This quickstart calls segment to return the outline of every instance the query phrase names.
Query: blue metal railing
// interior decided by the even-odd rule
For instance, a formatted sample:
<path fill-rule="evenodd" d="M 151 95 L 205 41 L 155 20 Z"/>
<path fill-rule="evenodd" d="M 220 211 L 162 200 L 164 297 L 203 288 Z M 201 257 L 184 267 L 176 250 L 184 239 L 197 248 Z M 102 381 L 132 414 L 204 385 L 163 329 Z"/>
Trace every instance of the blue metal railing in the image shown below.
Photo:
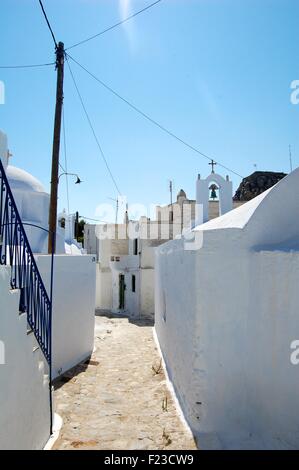
<path fill-rule="evenodd" d="M 34 257 L 23 225 L 11 190 L 1 161 L 0 159 L 0 265 L 9 265 L 11 268 L 11 278 L 10 283 L 12 289 L 20 289 L 20 298 L 19 311 L 27 313 L 27 320 L 51 369 L 51 317 L 52 305 L 40 274 Z"/>

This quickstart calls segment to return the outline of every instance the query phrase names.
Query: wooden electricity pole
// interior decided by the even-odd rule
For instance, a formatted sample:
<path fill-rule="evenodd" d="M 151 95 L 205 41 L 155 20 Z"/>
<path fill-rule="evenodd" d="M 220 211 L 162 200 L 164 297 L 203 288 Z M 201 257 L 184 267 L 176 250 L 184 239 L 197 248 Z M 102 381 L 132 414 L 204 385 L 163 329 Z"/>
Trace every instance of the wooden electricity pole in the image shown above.
<path fill-rule="evenodd" d="M 51 187 L 49 215 L 49 227 L 48 250 L 49 255 L 50 253 L 55 252 L 57 221 L 57 205 L 58 193 L 59 171 L 59 156 L 60 146 L 61 124 L 63 101 L 63 91 L 64 69 L 64 44 L 59 41 L 56 51 L 56 63 L 57 77 L 56 98 L 56 102 L 54 126 L 53 146 L 52 155 Z"/>

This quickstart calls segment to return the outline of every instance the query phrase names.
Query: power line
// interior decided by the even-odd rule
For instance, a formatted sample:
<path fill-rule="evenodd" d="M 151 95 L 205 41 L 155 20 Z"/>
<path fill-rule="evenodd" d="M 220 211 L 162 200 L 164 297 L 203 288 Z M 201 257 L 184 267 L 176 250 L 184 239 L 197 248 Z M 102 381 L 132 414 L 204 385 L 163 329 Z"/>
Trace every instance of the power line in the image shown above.
<path fill-rule="evenodd" d="M 67 59 L 67 64 L 74 84 L 83 109 L 90 127 L 97 145 L 99 149 L 101 156 L 104 162 L 112 181 L 118 193 L 121 194 L 121 193 L 114 177 L 108 163 L 98 138 L 96 134 L 92 123 L 86 108 L 84 104 L 83 99 L 78 88 L 77 84 L 70 65 L 68 60 Z"/>
<path fill-rule="evenodd" d="M 113 222 L 104 221 L 99 219 L 95 219 L 87 217 L 84 216 L 80 214 L 80 218 L 81 218 L 92 221 L 99 222 L 107 224 L 111 224 L 109 223 L 113 224 Z"/>
<path fill-rule="evenodd" d="M 158 122 L 152 118 L 147 114 L 123 97 L 117 92 L 110 87 L 92 73 L 77 61 L 69 54 L 66 55 L 72 60 L 87 73 L 105 88 L 125 103 L 135 111 L 157 127 L 164 132 L 198 154 L 210 161 L 210 162 L 214 160 L 214 158 L 209 156 L 201 151 L 178 136 Z M 243 176 L 231 169 L 222 164 L 217 161 L 218 166 L 219 166 L 233 174 L 243 179 Z"/>
<path fill-rule="evenodd" d="M 63 172 L 66 172 L 65 168 L 60 164 L 62 163 L 59 163 L 59 165 Z"/>
<path fill-rule="evenodd" d="M 57 48 L 57 42 L 54 34 L 49 21 L 43 5 L 41 0 L 39 0 L 39 3 L 41 8 L 47 24 L 51 34 L 56 48 Z"/>
<path fill-rule="evenodd" d="M 52 63 L 35 64 L 25 65 L 14 65 L 0 66 L 0 69 L 13 69 L 26 68 L 30 68 L 43 67 L 48 66 L 55 65 L 55 62 L 50 62 Z"/>
<path fill-rule="evenodd" d="M 66 51 L 78 46 L 91 40 L 119 26 L 135 17 L 140 14 L 144 12 L 162 1 L 163 0 L 158 0 L 144 8 L 138 11 L 126 18 L 103 30 L 100 32 L 67 48 L 66 47 Z"/>

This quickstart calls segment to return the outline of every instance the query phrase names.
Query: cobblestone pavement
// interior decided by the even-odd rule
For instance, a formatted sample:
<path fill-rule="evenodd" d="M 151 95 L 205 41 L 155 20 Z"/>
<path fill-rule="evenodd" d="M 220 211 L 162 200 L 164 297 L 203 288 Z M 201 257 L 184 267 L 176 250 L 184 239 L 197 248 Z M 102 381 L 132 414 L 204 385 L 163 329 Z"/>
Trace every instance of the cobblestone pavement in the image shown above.
<path fill-rule="evenodd" d="M 61 378 L 55 385 L 55 410 L 63 419 L 63 424 L 59 438 L 54 445 L 54 449 L 95 449 L 118 450 L 148 449 L 152 450 L 171 449 L 184 450 L 196 449 L 193 438 L 180 419 L 166 385 L 165 377 L 153 336 L 152 325 L 148 322 L 129 321 L 127 318 L 108 315 L 96 316 L 95 333 L 95 350 L 89 363 L 80 364 Z"/>

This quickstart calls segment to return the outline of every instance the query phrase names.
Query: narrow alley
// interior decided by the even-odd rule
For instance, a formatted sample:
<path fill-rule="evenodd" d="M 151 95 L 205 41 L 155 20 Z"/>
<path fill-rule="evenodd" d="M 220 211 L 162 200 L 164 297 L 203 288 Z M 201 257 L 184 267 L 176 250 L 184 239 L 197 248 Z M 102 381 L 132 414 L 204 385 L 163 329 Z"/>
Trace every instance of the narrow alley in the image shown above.
<path fill-rule="evenodd" d="M 175 449 L 180 450 L 197 449 L 193 437 L 180 418 L 166 384 L 166 380 L 157 348 L 154 339 L 151 321 L 133 321 L 124 317 L 114 316 L 108 315 L 96 316 L 95 327 L 95 349 L 89 363 L 79 364 L 55 383 L 55 411 L 63 418 L 63 425 L 59 437 L 54 446 L 56 450 L 70 449 L 141 450 Z"/>

